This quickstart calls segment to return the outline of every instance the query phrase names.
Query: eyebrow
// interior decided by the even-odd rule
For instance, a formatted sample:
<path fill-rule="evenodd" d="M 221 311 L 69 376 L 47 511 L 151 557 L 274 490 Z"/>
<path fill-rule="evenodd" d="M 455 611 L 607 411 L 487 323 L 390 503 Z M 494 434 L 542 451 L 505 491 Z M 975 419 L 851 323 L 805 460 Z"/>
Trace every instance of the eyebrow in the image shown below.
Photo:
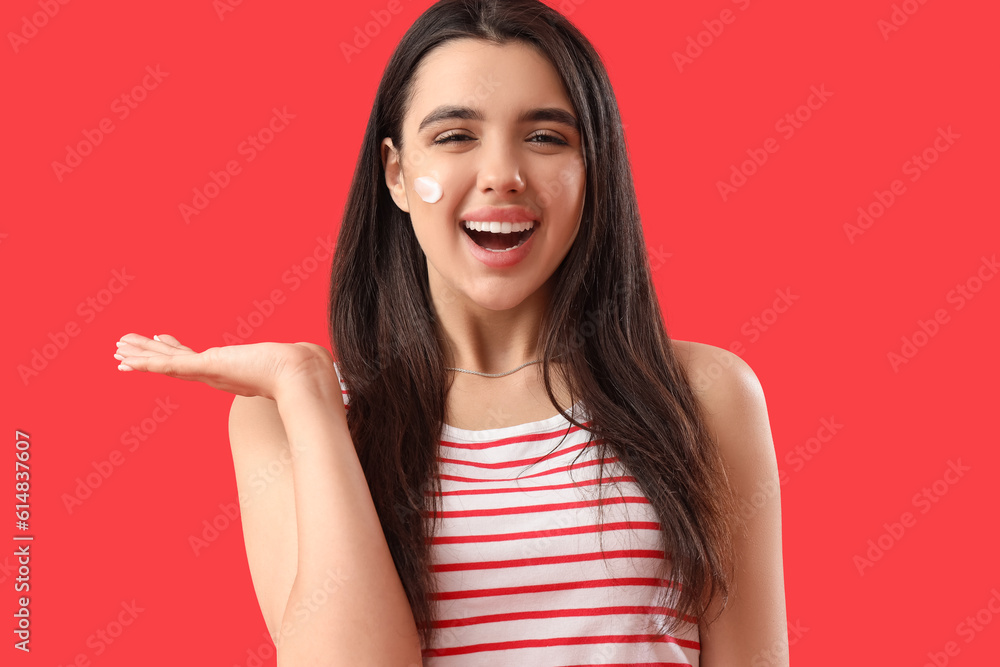
<path fill-rule="evenodd" d="M 517 117 L 517 123 L 532 122 L 554 122 L 570 127 L 575 131 L 579 131 L 579 125 L 575 116 L 570 112 L 558 107 L 543 107 L 526 110 Z M 444 105 L 436 108 L 422 120 L 418 128 L 418 132 L 423 131 L 426 127 L 445 120 L 457 119 L 483 121 L 483 116 L 480 110 L 468 107 L 455 105 Z"/>

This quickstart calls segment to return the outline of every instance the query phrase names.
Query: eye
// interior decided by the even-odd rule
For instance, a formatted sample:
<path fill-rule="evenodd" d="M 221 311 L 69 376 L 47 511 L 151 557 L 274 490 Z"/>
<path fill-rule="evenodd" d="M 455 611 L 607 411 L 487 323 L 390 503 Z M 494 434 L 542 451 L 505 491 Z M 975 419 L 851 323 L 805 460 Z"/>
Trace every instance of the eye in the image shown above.
<path fill-rule="evenodd" d="M 454 132 L 450 134 L 447 133 L 432 142 L 434 144 L 439 144 L 454 143 L 456 139 L 473 139 L 467 135 L 456 133 L 458 132 Z"/>
<path fill-rule="evenodd" d="M 539 133 L 529 137 L 529 142 L 532 143 L 562 145 L 569 145 L 568 143 L 556 135 L 545 133 Z M 456 131 L 451 133 L 446 133 L 431 143 L 438 145 L 450 143 L 459 143 L 467 140 L 472 141 L 474 138 Z"/>
<path fill-rule="evenodd" d="M 562 145 L 568 145 L 568 142 L 553 134 L 542 133 L 533 135 L 530 139 L 537 139 L 541 138 L 546 140 L 544 141 L 533 141 L 533 143 L 553 144 Z"/>

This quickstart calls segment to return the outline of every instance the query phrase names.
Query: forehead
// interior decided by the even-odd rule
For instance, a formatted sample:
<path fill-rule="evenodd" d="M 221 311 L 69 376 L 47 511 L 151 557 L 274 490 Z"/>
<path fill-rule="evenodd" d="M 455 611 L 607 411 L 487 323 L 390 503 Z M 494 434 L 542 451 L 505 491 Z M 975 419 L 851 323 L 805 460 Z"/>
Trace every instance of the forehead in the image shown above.
<path fill-rule="evenodd" d="M 503 45 L 477 39 L 461 38 L 446 42 L 426 54 L 414 74 L 413 93 L 405 124 L 414 128 L 427 113 L 441 105 L 458 105 L 481 109 L 486 119 L 503 120 L 528 107 L 561 106 L 572 112 L 573 108 L 560 76 L 548 59 L 532 45 L 517 40 Z"/>

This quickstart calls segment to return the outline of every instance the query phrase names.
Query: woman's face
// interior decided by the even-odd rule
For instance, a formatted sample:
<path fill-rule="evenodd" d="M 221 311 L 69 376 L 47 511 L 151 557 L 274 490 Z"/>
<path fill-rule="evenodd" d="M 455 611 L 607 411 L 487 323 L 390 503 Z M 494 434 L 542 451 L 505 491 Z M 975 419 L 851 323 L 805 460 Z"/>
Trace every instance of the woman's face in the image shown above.
<path fill-rule="evenodd" d="M 404 121 L 402 163 L 388 138 L 383 141 L 382 154 L 388 186 L 397 205 L 409 214 L 418 240 L 427 258 L 429 283 L 436 307 L 462 299 L 492 311 L 516 307 L 545 284 L 571 248 L 580 226 L 586 183 L 580 132 L 575 127 L 576 115 L 558 74 L 548 60 L 528 44 L 516 42 L 502 46 L 466 38 L 448 41 L 427 54 L 415 73 L 414 94 Z M 432 177 L 440 186 L 442 196 L 432 203 L 424 200 L 417 188 Z M 508 225 L 485 225 L 485 231 L 467 230 L 466 220 L 484 223 L 512 222 Z"/>

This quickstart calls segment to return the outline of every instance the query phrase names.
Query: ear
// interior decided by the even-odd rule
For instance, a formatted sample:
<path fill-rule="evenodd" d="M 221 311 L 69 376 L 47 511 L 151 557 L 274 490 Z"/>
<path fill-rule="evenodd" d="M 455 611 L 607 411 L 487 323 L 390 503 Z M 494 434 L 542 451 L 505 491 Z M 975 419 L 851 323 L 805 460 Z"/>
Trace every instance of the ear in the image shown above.
<path fill-rule="evenodd" d="M 381 144 L 381 158 L 385 173 L 386 184 L 395 203 L 404 212 L 409 212 L 409 206 L 399 153 L 393 145 L 391 138 L 386 137 Z"/>

